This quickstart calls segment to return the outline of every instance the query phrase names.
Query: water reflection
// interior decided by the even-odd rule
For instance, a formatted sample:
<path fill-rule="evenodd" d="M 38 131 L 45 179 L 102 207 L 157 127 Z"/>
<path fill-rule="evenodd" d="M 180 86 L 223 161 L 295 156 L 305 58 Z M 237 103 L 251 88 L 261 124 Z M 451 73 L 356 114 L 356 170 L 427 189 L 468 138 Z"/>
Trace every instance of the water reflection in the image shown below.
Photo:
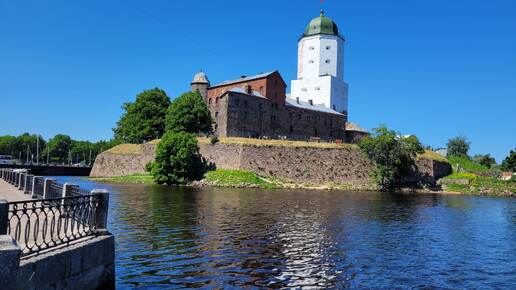
<path fill-rule="evenodd" d="M 395 285 L 404 288 L 514 288 L 516 281 L 513 271 L 516 267 L 516 200 L 484 197 L 331 192 L 331 191 L 206 189 L 175 188 L 160 186 L 111 186 L 110 229 L 117 238 L 117 288 L 140 287 L 149 288 L 165 286 L 175 288 L 207 287 L 211 288 L 246 287 L 278 288 L 282 287 L 357 288 L 384 288 Z"/>

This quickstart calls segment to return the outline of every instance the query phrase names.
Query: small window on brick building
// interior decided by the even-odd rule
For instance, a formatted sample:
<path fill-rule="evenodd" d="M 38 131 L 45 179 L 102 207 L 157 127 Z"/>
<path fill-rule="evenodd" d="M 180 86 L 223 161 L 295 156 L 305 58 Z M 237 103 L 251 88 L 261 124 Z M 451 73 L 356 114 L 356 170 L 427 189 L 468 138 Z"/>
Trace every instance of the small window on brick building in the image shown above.
<path fill-rule="evenodd" d="M 209 103 L 211 106 L 212 101 L 211 97 L 210 99 L 209 97 Z"/>
<path fill-rule="evenodd" d="M 218 112 L 216 111 L 214 115 L 216 119 L 218 116 Z"/>
<path fill-rule="evenodd" d="M 248 114 L 246 110 L 243 115 L 244 120 L 247 120 L 247 114 Z"/>
<path fill-rule="evenodd" d="M 289 132 L 292 133 L 293 133 L 293 126 L 290 126 L 289 128 Z"/>
<path fill-rule="evenodd" d="M 219 97 L 215 98 L 215 104 L 218 104 L 218 98 Z"/>
<path fill-rule="evenodd" d="M 275 86 L 276 85 L 278 85 L 278 80 L 276 78 L 274 81 Z"/>
<path fill-rule="evenodd" d="M 259 90 L 261 95 L 264 95 L 264 86 L 260 86 Z"/>
<path fill-rule="evenodd" d="M 262 104 L 259 104 L 258 106 L 259 110 L 262 110 Z"/>
<path fill-rule="evenodd" d="M 298 114 L 298 120 L 301 120 L 301 114 Z"/>
<path fill-rule="evenodd" d="M 214 130 L 216 131 L 218 127 L 218 125 L 216 123 L 214 126 Z"/>
<path fill-rule="evenodd" d="M 238 106 L 240 102 L 238 101 L 241 101 L 237 98 L 236 100 L 235 98 L 235 104 Z"/>
<path fill-rule="evenodd" d="M 244 107 L 247 107 L 248 105 L 248 101 L 246 100 L 244 100 Z"/>

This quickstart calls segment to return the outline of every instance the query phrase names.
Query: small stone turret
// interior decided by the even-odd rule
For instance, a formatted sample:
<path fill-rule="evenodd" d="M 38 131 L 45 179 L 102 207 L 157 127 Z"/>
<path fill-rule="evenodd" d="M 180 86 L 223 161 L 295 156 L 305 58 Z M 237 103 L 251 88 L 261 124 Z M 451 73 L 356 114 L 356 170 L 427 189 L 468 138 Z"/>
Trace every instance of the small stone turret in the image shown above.
<path fill-rule="evenodd" d="M 210 83 L 205 73 L 201 71 L 196 74 L 195 75 L 192 82 L 191 83 L 191 91 L 193 92 L 198 91 L 206 102 L 207 99 L 207 95 L 208 89 L 210 87 Z"/>

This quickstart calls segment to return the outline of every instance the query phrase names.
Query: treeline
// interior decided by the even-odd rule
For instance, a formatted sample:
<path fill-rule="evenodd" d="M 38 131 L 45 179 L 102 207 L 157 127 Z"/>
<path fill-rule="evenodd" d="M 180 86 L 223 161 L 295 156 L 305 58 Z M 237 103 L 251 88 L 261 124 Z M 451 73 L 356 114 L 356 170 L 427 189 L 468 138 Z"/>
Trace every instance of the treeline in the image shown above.
<path fill-rule="evenodd" d="M 447 156 L 454 166 L 458 167 L 457 170 L 467 170 L 479 172 L 489 172 L 494 175 L 498 175 L 502 171 L 516 172 L 516 149 L 510 151 L 507 157 L 503 160 L 501 164 L 497 164 L 495 159 L 489 154 L 479 154 L 472 156 L 469 155 L 470 143 L 465 136 L 459 136 L 448 140 L 447 147 Z"/>
<path fill-rule="evenodd" d="M 79 163 L 85 165 L 91 165 L 98 154 L 118 144 L 116 140 L 94 142 L 77 140 L 73 140 L 70 136 L 62 134 L 56 134 L 52 139 L 47 140 L 36 134 L 25 133 L 18 136 L 5 135 L 0 137 L 0 155 L 10 155 L 20 163 L 59 164 L 75 164 Z"/>

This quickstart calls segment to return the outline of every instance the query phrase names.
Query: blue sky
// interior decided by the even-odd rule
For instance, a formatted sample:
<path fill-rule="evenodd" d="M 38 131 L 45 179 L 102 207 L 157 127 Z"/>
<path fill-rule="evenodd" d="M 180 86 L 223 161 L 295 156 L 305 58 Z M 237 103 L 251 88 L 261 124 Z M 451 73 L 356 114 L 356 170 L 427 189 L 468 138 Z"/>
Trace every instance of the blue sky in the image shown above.
<path fill-rule="evenodd" d="M 0 134 L 41 133 L 46 139 L 58 133 L 70 134 L 74 139 L 94 140 L 112 138 L 112 130 L 121 113 L 121 103 L 134 100 L 136 93 L 148 88 L 161 87 L 173 98 L 189 89 L 189 82 L 196 71 L 203 68 L 213 83 L 227 79 L 278 69 L 288 84 L 296 76 L 297 40 L 309 20 L 318 15 L 321 5 L 318 0 L 205 1 L 81 0 L 14 1 L 0 0 Z M 405 134 L 416 134 L 426 144 L 442 147 L 451 136 L 464 135 L 471 141 L 471 153 L 492 153 L 500 162 L 516 144 L 516 22 L 516 1 L 508 0 L 357 0 L 353 1 L 327 0 L 323 3 L 324 13 L 338 23 L 340 32 L 346 37 L 345 78 L 350 86 L 349 118 L 369 130 L 382 123 Z"/>

